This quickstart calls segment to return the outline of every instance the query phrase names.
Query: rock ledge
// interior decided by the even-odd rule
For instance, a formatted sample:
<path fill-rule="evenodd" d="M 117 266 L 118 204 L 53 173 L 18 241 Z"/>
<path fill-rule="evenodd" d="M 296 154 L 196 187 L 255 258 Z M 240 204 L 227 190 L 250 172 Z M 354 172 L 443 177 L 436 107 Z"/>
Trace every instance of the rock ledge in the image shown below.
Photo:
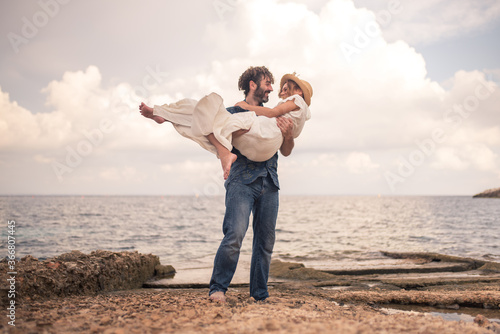
<path fill-rule="evenodd" d="M 79 251 L 75 251 L 42 261 L 30 255 L 24 257 L 16 264 L 16 300 L 28 297 L 32 299 L 60 296 L 79 295 L 93 295 L 99 292 L 140 288 L 146 280 L 150 279 L 155 273 L 155 267 L 160 265 L 159 257 L 151 254 L 145 255 L 135 252 L 114 252 L 102 250 L 96 250 L 87 255 Z M 0 263 L 0 288 L 2 295 L 1 304 L 5 305 L 9 288 L 7 280 L 7 262 L 3 259 Z"/>

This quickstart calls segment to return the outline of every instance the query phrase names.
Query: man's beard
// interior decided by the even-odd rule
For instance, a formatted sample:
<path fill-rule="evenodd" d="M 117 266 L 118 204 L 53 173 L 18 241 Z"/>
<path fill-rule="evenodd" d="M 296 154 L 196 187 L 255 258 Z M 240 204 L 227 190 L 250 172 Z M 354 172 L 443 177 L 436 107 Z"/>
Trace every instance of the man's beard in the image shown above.
<path fill-rule="evenodd" d="M 261 104 L 266 103 L 268 102 L 269 98 L 269 93 L 272 91 L 267 91 L 260 87 L 255 91 L 254 96 Z M 266 94 L 266 93 L 268 93 L 267 97 Z"/>

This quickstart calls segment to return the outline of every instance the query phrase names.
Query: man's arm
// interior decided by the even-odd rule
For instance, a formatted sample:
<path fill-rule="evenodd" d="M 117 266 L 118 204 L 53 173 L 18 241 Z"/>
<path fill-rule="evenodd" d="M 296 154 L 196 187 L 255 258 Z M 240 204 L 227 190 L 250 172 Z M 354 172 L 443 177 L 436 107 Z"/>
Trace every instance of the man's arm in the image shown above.
<path fill-rule="evenodd" d="M 283 142 L 280 148 L 280 151 L 283 156 L 289 156 L 291 153 L 294 147 L 294 140 L 292 131 L 293 125 L 293 123 L 291 119 L 286 118 L 282 117 L 278 117 L 276 120 L 278 126 L 282 132 L 283 136 Z"/>
<path fill-rule="evenodd" d="M 257 106 L 251 105 L 244 101 L 238 102 L 236 105 L 246 110 L 253 111 L 259 116 L 265 116 L 270 118 L 274 117 L 278 117 L 283 115 L 291 111 L 299 110 L 299 107 L 291 100 L 278 105 L 274 108 L 269 108 L 261 106 Z"/>

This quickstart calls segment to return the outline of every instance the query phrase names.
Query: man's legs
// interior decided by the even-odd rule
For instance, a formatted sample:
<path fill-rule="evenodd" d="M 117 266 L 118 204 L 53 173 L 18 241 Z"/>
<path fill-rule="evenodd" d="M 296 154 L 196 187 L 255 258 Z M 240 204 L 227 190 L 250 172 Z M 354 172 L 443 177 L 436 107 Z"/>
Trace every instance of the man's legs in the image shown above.
<path fill-rule="evenodd" d="M 228 182 L 226 193 L 226 210 L 223 223 L 223 229 L 224 237 L 220 245 L 215 258 L 213 271 L 210 283 L 210 295 L 219 291 L 225 293 L 232 279 L 236 269 L 239 257 L 241 245 L 249 224 L 249 218 L 254 202 L 254 191 L 252 187 L 238 182 Z"/>
<path fill-rule="evenodd" d="M 269 176 L 262 178 L 262 186 L 260 194 L 254 205 L 253 229 L 254 231 L 253 246 L 250 275 L 250 295 L 256 300 L 265 300 L 269 295 L 267 285 L 272 253 L 275 241 L 275 232 L 279 203 L 279 190 L 274 184 Z"/>

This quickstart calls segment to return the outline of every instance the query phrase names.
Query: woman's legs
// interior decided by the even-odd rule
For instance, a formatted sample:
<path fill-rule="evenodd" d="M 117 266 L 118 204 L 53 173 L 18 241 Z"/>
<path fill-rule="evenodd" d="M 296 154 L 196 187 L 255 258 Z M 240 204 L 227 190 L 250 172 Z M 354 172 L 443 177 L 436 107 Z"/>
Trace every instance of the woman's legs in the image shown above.
<path fill-rule="evenodd" d="M 236 155 L 232 153 L 216 139 L 213 133 L 210 134 L 206 136 L 210 143 L 216 147 L 218 157 L 221 161 L 221 163 L 223 171 L 223 175 L 225 180 L 228 178 L 232 164 L 236 161 L 237 157 Z"/>
<path fill-rule="evenodd" d="M 144 117 L 152 119 L 158 123 L 159 124 L 161 124 L 166 121 L 165 119 L 159 116 L 155 115 L 153 115 L 153 109 L 142 102 L 140 106 L 139 105 L 139 109 L 141 113 Z"/>
<path fill-rule="evenodd" d="M 209 133 L 206 137 L 211 144 L 216 148 L 218 157 L 221 161 L 223 171 L 223 175 L 225 180 L 228 178 L 232 164 L 237 160 L 237 156 L 231 152 L 217 140 L 213 133 Z M 152 119 L 160 124 L 168 120 L 164 118 L 153 114 L 154 109 L 150 107 L 143 103 L 140 104 L 139 109 L 141 113 L 144 117 Z M 238 136 L 249 131 L 247 130 L 239 130 L 234 132 L 234 136 Z"/>

